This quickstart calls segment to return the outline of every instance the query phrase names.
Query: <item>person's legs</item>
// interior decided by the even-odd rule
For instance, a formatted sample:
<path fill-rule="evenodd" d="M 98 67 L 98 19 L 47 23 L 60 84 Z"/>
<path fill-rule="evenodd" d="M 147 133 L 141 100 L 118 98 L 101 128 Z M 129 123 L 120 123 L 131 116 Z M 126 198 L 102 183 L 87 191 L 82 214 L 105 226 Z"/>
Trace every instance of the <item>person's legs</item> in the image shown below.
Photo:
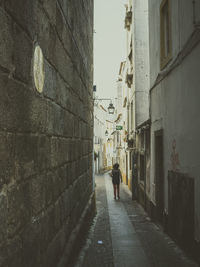
<path fill-rule="evenodd" d="M 119 192 L 120 185 L 118 183 L 117 186 L 117 193 L 118 199 L 120 199 Z"/>
<path fill-rule="evenodd" d="M 114 184 L 113 183 L 114 195 L 115 200 L 116 198 L 116 186 L 118 185 Z"/>

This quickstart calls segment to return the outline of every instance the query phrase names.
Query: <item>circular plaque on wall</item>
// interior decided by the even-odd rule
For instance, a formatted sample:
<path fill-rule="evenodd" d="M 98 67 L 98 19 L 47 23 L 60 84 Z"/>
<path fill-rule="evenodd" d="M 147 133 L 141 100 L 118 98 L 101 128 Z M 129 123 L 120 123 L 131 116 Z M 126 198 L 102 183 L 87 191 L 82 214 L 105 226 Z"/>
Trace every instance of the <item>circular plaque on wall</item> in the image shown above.
<path fill-rule="evenodd" d="M 35 86 L 38 92 L 41 93 L 42 93 L 44 85 L 44 60 L 42 51 L 39 45 L 36 45 L 34 53 L 33 66 L 33 70 L 34 80 Z"/>

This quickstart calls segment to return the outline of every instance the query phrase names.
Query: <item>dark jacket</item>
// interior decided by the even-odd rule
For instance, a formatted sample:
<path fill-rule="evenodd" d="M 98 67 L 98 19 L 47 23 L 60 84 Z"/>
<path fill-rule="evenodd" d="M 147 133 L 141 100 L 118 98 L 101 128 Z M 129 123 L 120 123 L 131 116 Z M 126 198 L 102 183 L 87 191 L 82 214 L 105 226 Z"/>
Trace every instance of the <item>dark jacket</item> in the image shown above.
<path fill-rule="evenodd" d="M 112 183 L 115 184 L 120 184 L 120 180 L 122 180 L 121 173 L 119 169 L 113 169 L 112 172 L 112 176 L 111 174 L 112 178 Z"/>

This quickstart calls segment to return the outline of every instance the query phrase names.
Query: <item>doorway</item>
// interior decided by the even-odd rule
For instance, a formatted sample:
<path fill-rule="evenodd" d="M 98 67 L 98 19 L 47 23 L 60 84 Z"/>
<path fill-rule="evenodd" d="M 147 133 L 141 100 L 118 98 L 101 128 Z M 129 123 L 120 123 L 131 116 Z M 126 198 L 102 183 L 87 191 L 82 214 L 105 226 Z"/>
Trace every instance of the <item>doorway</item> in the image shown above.
<path fill-rule="evenodd" d="M 155 132 L 155 192 L 156 202 L 157 218 L 160 223 L 162 223 L 163 219 L 164 205 L 164 177 L 163 158 L 163 130 L 160 130 Z"/>

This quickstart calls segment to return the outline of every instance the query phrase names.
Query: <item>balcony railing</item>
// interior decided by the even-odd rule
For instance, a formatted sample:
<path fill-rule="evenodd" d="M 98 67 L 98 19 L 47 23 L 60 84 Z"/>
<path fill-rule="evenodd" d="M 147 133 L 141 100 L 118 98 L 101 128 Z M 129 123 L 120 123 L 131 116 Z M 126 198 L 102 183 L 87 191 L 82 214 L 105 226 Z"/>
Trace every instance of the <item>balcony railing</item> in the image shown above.
<path fill-rule="evenodd" d="M 130 30 L 130 26 L 132 22 L 132 11 L 128 11 L 126 12 L 125 21 L 125 28 L 129 30 Z"/>
<path fill-rule="evenodd" d="M 133 74 L 127 74 L 126 77 L 126 82 L 129 88 L 131 88 L 131 86 L 133 82 Z"/>

